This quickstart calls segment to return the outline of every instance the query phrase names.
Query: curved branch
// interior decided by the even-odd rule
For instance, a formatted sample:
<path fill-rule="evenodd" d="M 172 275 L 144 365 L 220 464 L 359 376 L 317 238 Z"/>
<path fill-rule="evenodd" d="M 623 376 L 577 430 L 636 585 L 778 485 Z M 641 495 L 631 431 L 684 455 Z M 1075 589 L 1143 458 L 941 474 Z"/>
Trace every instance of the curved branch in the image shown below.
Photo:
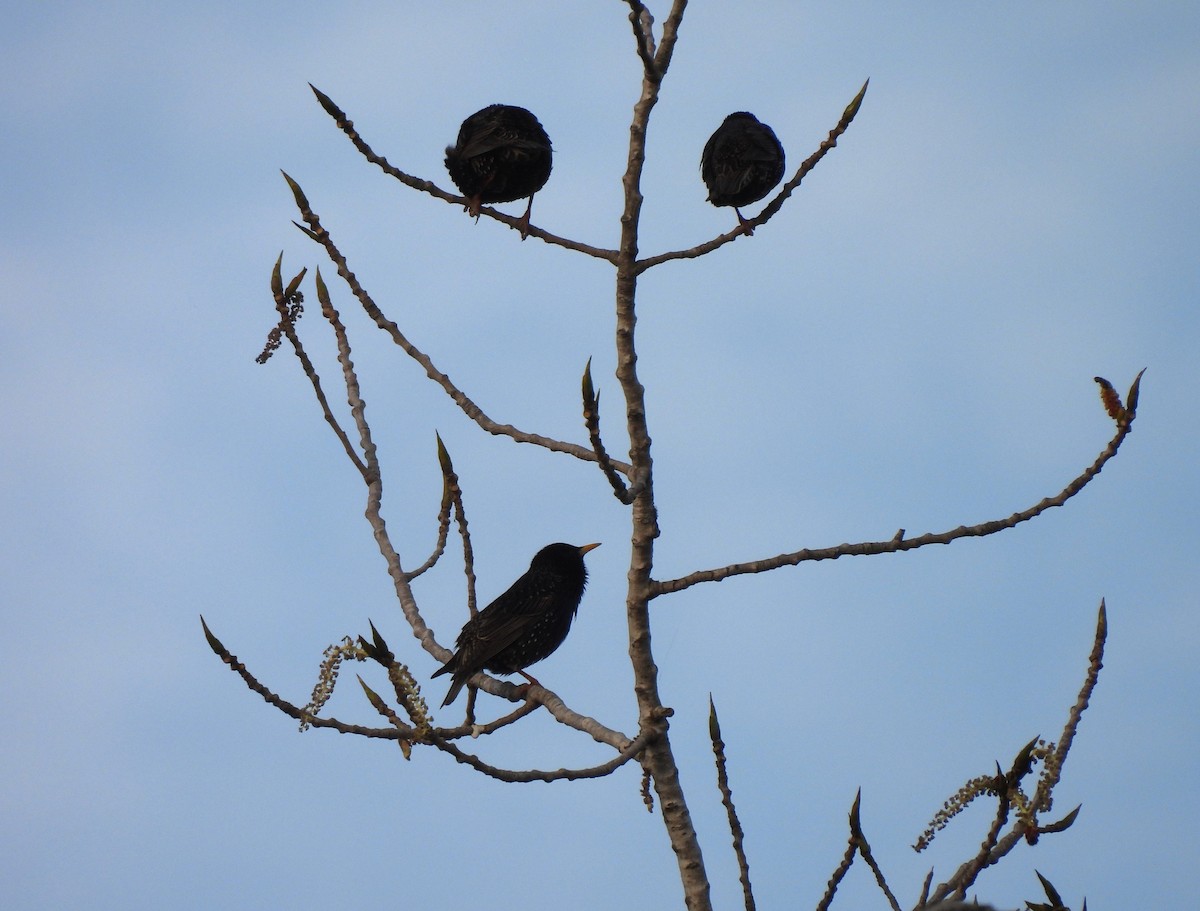
<path fill-rule="evenodd" d="M 490 734 L 510 725 L 537 710 L 540 706 L 535 702 L 525 701 L 510 713 L 485 724 L 466 724 L 453 728 L 437 728 L 438 736 L 445 740 L 453 740 L 468 736 L 474 738 Z"/>
<path fill-rule="evenodd" d="M 780 210 L 787 199 L 831 148 L 836 147 L 838 138 L 844 133 L 858 112 L 869 83 L 869 78 L 844 111 L 842 117 L 812 155 L 802 163 L 793 178 L 788 181 L 757 217 L 745 221 L 751 230 L 766 223 Z M 685 250 L 672 251 L 641 259 L 636 264 L 636 270 L 640 273 L 667 261 L 700 257 L 748 233 L 740 226 L 708 241 Z"/>
<path fill-rule="evenodd" d="M 1034 518 L 1051 508 L 1061 506 L 1086 486 L 1115 454 L 1130 431 L 1135 412 L 1130 406 L 1118 422 L 1118 431 L 1094 462 L 1055 496 L 1045 498 L 1035 505 L 1002 519 L 993 520 L 970 526 L 963 526 L 940 533 L 930 533 L 910 538 L 904 538 L 903 529 L 888 541 L 849 543 L 818 549 L 803 549 L 765 559 L 694 572 L 684 577 L 655 583 L 654 596 L 681 591 L 699 583 L 719 581 L 737 575 L 767 572 L 783 566 L 796 565 L 803 562 L 837 559 L 844 556 L 870 555 L 912 550 L 931 544 L 948 544 L 960 538 L 988 536 Z"/>
<path fill-rule="evenodd" d="M 510 783 L 524 783 L 538 781 L 548 782 L 564 780 L 575 780 L 604 777 L 627 763 L 641 752 L 649 741 L 659 734 L 653 727 L 642 730 L 617 756 L 605 763 L 584 769 L 570 769 L 562 768 L 553 771 L 531 770 L 509 770 L 487 764 L 476 756 L 460 750 L 452 743 L 435 736 L 429 741 L 437 748 L 452 755 L 458 762 L 465 764 L 490 777 Z"/>
<path fill-rule="evenodd" d="M 266 702 L 292 718 L 313 727 L 331 728 L 341 733 L 349 733 L 372 738 L 398 740 L 403 738 L 403 732 L 392 727 L 380 729 L 345 723 L 336 719 L 311 715 L 299 707 L 283 699 L 257 680 L 247 667 L 220 642 L 207 626 L 206 622 L 201 615 L 202 627 L 209 646 L 219 658 L 238 674 L 250 689 L 261 696 Z"/>
<path fill-rule="evenodd" d="M 423 367 L 427 376 L 441 387 L 466 415 L 488 433 L 539 446 L 548 450 L 568 453 L 584 461 L 594 462 L 598 459 L 593 451 L 586 447 L 522 431 L 509 424 L 500 424 L 493 420 L 443 373 L 436 367 L 428 356 L 409 341 L 396 324 L 387 318 L 359 282 L 317 214 L 312 210 L 301 188 L 290 176 L 283 174 L 292 190 L 299 210 L 308 228 L 302 228 L 309 237 L 323 246 L 341 276 L 372 320 L 411 358 Z M 613 462 L 619 470 L 628 471 L 628 466 L 620 462 Z"/>
<path fill-rule="evenodd" d="M 389 175 L 412 189 L 422 192 L 449 203 L 466 207 L 469 202 L 466 198 L 449 193 L 430 181 L 407 174 L 389 163 L 386 158 L 375 153 L 359 134 L 345 113 L 326 95 L 310 83 L 310 87 L 321 105 L 364 157 Z M 600 248 L 558 236 L 489 207 L 479 209 L 479 214 L 485 215 L 529 236 L 537 237 L 552 245 L 556 245 L 597 258 L 616 263 L 617 251 Z"/>

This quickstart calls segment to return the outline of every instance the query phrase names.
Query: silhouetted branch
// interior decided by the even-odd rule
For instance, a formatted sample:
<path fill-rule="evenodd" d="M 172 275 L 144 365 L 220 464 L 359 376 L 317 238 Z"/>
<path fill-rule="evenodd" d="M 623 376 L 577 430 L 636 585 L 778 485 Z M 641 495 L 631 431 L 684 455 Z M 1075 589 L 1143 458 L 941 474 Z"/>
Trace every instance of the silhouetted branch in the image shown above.
<path fill-rule="evenodd" d="M 1086 707 L 1102 664 L 1103 647 L 1107 629 L 1105 606 L 1102 601 L 1087 673 L 1077 701 L 1071 709 L 1062 740 L 1056 747 L 1049 748 L 1036 739 L 1025 746 L 1018 754 L 1009 773 L 996 778 L 995 789 L 1003 806 L 998 809 L 997 818 L 978 855 L 961 865 L 949 879 L 937 886 L 930 898 L 932 904 L 954 896 L 963 896 L 982 870 L 997 863 L 1023 840 L 1032 843 L 1037 842 L 1037 835 L 1064 831 L 1074 823 L 1079 811 L 1078 807 L 1061 820 L 1041 827 L 1036 818 L 1037 810 L 1050 808 L 1052 790 L 1057 781 L 1082 713 Z M 1033 797 L 1026 799 L 1019 789 L 1019 781 L 1028 774 L 1036 758 L 1041 758 L 1045 765 Z M 1001 837 L 996 837 L 1009 810 L 1015 804 L 1018 808 L 1017 817 L 1009 831 Z"/>
<path fill-rule="evenodd" d="M 751 229 L 764 224 L 779 211 L 786 200 L 831 148 L 836 147 L 837 140 L 846 130 L 859 110 L 869 83 L 868 79 L 845 110 L 840 120 L 813 154 L 803 162 L 792 179 L 787 182 L 757 217 L 745 220 Z M 737 227 L 708 241 L 685 250 L 678 250 L 655 255 L 637 261 L 635 269 L 639 274 L 653 267 L 672 260 L 696 258 L 711 252 L 747 233 L 739 223 Z"/>
<path fill-rule="evenodd" d="M 633 496 L 616 470 L 605 448 L 600 434 L 599 421 L 598 395 L 594 388 L 591 375 L 589 357 L 582 379 L 583 414 L 590 440 L 600 468 L 612 487 L 615 495 L 622 503 L 631 504 Z"/>
<path fill-rule="evenodd" d="M 411 188 L 452 204 L 466 207 L 470 201 L 464 197 L 452 194 L 442 189 L 431 181 L 415 177 L 391 165 L 386 158 L 375 153 L 357 131 L 345 113 L 326 95 L 310 83 L 310 87 L 320 104 L 366 159 L 381 168 L 385 173 Z M 481 207 L 478 214 L 487 216 L 527 235 L 537 237 L 552 245 L 556 245 L 611 262 L 615 262 L 617 251 L 599 248 L 553 234 L 533 225 L 526 225 L 521 218 L 509 216 L 489 207 Z"/>
<path fill-rule="evenodd" d="M 272 271 L 271 288 L 281 320 L 275 331 L 285 334 L 311 383 L 325 419 L 341 443 L 348 457 L 365 480 L 368 470 L 332 411 L 322 386 L 321 381 L 296 332 L 294 323 L 299 314 L 300 301 L 304 300 L 297 287 L 308 270 L 304 268 L 295 276 L 286 289 L 282 287 L 281 274 L 282 252 Z M 264 364 L 272 349 L 268 346 L 259 357 L 259 362 Z"/>
<path fill-rule="evenodd" d="M 828 911 L 838 888 L 851 867 L 858 852 L 858 841 L 855 831 L 858 827 L 857 822 L 861 797 L 861 788 L 857 793 L 850 812 L 850 824 L 851 832 L 842 859 L 828 881 L 826 890 L 816 907 L 816 911 Z"/>
<path fill-rule="evenodd" d="M 853 841 L 858 851 L 871 870 L 880 889 L 887 899 L 893 911 L 900 911 L 899 904 L 890 889 L 882 872 L 871 851 L 870 846 L 861 825 L 861 790 L 855 800 L 850 816 L 850 825 Z"/>
<path fill-rule="evenodd" d="M 1098 611 L 1096 630 L 1085 679 L 1056 748 L 1052 754 L 1046 758 L 1043 775 L 1039 781 L 1032 804 L 1033 811 L 1049 811 L 1053 807 L 1052 791 L 1059 781 L 1062 767 L 1073 740 L 1083 713 L 1089 705 L 1091 695 L 1098 681 L 1098 676 L 1101 669 L 1107 633 L 1107 616 L 1105 602 L 1102 598 Z M 1043 832 L 1052 831 L 1048 826 L 1039 830 Z"/>
<path fill-rule="evenodd" d="M 539 781 L 546 782 L 595 778 L 607 776 L 638 755 L 658 733 L 652 729 L 645 729 L 611 760 L 596 766 L 580 769 L 559 769 L 554 771 L 505 769 L 487 764 L 477 757 L 458 749 L 453 743 L 435 736 L 430 740 L 434 746 L 453 756 L 458 762 L 466 764 L 488 776 L 505 782 L 522 783 Z"/>
<path fill-rule="evenodd" d="M 755 904 L 748 872 L 748 862 L 743 845 L 744 835 L 742 827 L 734 806 L 726 768 L 725 745 L 721 738 L 719 722 L 714 702 L 710 692 L 710 705 L 709 730 L 716 763 L 718 788 L 722 796 L 722 802 L 726 810 L 732 838 L 732 842 L 739 869 L 739 876 L 742 886 L 746 911 L 755 911 Z"/>
<path fill-rule="evenodd" d="M 407 339 L 396 324 L 385 316 L 351 271 L 346 260 L 310 206 L 305 195 L 297 183 L 284 172 L 285 178 L 292 189 L 299 210 L 308 227 L 304 229 L 308 236 L 323 246 L 341 276 L 372 320 L 410 357 L 423 367 L 428 377 L 440 386 L 469 418 L 489 433 L 540 446 L 552 451 L 565 452 L 585 461 L 596 461 L 596 455 L 588 448 L 521 431 L 511 425 L 496 423 L 442 372 L 435 366 L 430 358 Z M 618 469 L 625 471 L 629 467 L 619 462 L 613 462 Z"/>
<path fill-rule="evenodd" d="M 446 461 L 442 461 L 442 454 L 446 451 L 440 435 L 435 434 L 437 442 L 440 466 L 443 474 L 443 491 L 438 513 L 438 531 L 433 551 L 427 560 L 416 569 L 407 572 L 407 578 L 412 581 L 433 567 L 443 555 L 448 538 L 451 511 L 456 501 L 461 501 L 461 490 L 458 485 L 457 475 L 453 471 L 452 465 L 448 467 L 449 455 L 445 454 Z"/>
<path fill-rule="evenodd" d="M 700 583 L 719 581 L 737 575 L 759 573 L 804 562 L 837 559 L 844 556 L 866 555 L 907 551 L 933 544 L 948 544 L 961 538 L 986 536 L 1014 527 L 1039 515 L 1051 508 L 1060 506 L 1084 488 L 1116 453 L 1131 429 L 1135 414 L 1132 409 L 1127 409 L 1118 423 L 1117 433 L 1092 464 L 1057 494 L 1004 519 L 993 520 L 970 526 L 963 526 L 944 532 L 905 538 L 900 534 L 886 541 L 845 544 L 816 549 L 804 549 L 756 561 L 733 564 L 720 568 L 698 571 L 677 579 L 653 583 L 653 596 L 676 592 Z"/>
<path fill-rule="evenodd" d="M 210 630 L 201 615 L 203 631 L 210 647 L 218 657 L 243 679 L 249 689 L 258 694 L 268 703 L 299 722 L 305 722 L 314 727 L 330 728 L 341 733 L 350 733 L 371 738 L 395 740 L 401 735 L 393 728 L 379 729 L 344 723 L 332 718 L 324 718 L 311 716 L 303 709 L 281 698 L 258 681 L 254 676 L 236 656 L 229 652 Z"/>

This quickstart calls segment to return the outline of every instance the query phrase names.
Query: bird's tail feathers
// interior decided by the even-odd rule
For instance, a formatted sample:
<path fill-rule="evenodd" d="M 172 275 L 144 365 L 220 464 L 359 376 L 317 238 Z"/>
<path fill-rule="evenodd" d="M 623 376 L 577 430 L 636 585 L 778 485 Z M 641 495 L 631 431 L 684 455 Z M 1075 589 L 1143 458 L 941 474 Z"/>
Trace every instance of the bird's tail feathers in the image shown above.
<path fill-rule="evenodd" d="M 466 683 L 466 678 L 461 678 L 455 677 L 448 692 L 440 707 L 445 707 L 451 704 L 456 698 Z M 444 668 L 432 676 L 436 676 L 446 669 Z"/>

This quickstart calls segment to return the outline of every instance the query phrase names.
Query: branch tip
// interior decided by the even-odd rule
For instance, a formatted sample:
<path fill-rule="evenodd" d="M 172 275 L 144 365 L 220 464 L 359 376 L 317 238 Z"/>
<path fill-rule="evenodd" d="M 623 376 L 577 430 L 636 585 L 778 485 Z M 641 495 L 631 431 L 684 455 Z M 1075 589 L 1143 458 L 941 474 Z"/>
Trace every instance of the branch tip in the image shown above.
<path fill-rule="evenodd" d="M 211 631 L 207 625 L 202 614 L 200 618 L 205 637 L 210 647 L 217 655 L 222 657 L 228 653 L 223 645 Z"/>
<path fill-rule="evenodd" d="M 849 816 L 849 820 L 852 833 L 857 837 L 861 835 L 861 820 L 860 816 L 861 804 L 861 786 L 857 791 Z"/>
<path fill-rule="evenodd" d="M 860 109 L 869 85 L 870 79 L 868 78 L 854 98 L 847 106 L 843 112 L 842 121 L 848 125 L 855 117 Z"/>
<path fill-rule="evenodd" d="M 1141 379 L 1147 368 L 1143 368 L 1136 376 L 1127 395 L 1127 408 L 1131 421 L 1136 412 L 1139 396 Z"/>
<path fill-rule="evenodd" d="M 283 251 L 281 251 L 273 268 L 272 273 L 270 286 L 274 297 L 279 298 L 283 296 L 283 288 L 281 274 L 281 268 L 283 255 Z"/>
<path fill-rule="evenodd" d="M 309 203 L 304 193 L 297 182 L 285 171 L 281 170 L 280 172 L 289 186 L 293 193 L 297 206 L 303 210 L 310 209 Z"/>

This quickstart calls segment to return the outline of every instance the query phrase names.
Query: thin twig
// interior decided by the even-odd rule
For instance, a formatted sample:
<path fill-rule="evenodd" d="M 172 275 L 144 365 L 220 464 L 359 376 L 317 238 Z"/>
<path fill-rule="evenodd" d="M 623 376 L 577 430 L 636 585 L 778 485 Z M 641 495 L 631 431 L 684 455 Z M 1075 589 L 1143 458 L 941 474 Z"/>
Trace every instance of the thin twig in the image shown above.
<path fill-rule="evenodd" d="M 722 796 L 722 802 L 726 810 L 732 838 L 732 844 L 738 864 L 740 881 L 742 885 L 746 911 L 755 911 L 755 904 L 748 869 L 748 861 L 744 849 L 744 833 L 734 805 L 726 768 L 725 745 L 721 737 L 719 722 L 713 699 L 710 692 L 709 731 L 716 763 L 718 788 Z"/>
<path fill-rule="evenodd" d="M 447 472 L 447 467 L 444 463 L 440 466 L 443 474 L 443 492 L 438 514 L 438 530 L 435 546 L 429 558 L 416 569 L 407 572 L 408 581 L 412 581 L 433 567 L 443 555 L 448 538 L 451 511 L 455 500 L 453 491 L 458 487 L 457 477 L 453 472 L 452 465 Z M 440 435 L 436 435 L 439 457 L 445 450 Z"/>
<path fill-rule="evenodd" d="M 310 83 L 310 87 L 321 105 L 364 157 L 370 162 L 381 168 L 384 172 L 412 189 L 422 192 L 451 204 L 466 207 L 469 202 L 466 198 L 452 194 L 442 189 L 431 181 L 415 177 L 391 165 L 386 158 L 375 153 L 357 131 L 345 113 L 326 95 Z M 559 246 L 614 263 L 618 251 L 599 248 L 558 236 L 531 224 L 526 224 L 522 219 L 504 214 L 489 206 L 478 209 L 478 214 L 489 217 L 529 236 L 537 237 L 550 244 Z"/>
<path fill-rule="evenodd" d="M 694 572 L 681 578 L 654 583 L 654 596 L 680 591 L 700 583 L 719 581 L 737 575 L 759 573 L 804 562 L 837 559 L 844 556 L 867 555 L 907 551 L 933 544 L 948 544 L 961 538 L 988 536 L 1034 518 L 1051 508 L 1060 506 L 1084 488 L 1116 453 L 1130 431 L 1133 418 L 1131 413 L 1128 419 L 1118 424 L 1118 431 L 1094 462 L 1060 492 L 1004 519 L 993 520 L 970 526 L 963 526 L 944 532 L 905 538 L 897 536 L 885 541 L 846 543 L 830 547 L 814 549 L 807 548 L 765 559 Z"/>
<path fill-rule="evenodd" d="M 869 83 L 869 79 L 844 111 L 842 117 L 815 152 L 801 164 L 793 178 L 787 182 L 756 218 L 746 220 L 750 229 L 763 225 L 781 209 L 784 203 L 805 177 L 837 143 L 837 139 L 845 132 L 857 114 Z M 703 243 L 684 250 L 671 251 L 638 260 L 635 267 L 639 273 L 666 262 L 674 260 L 696 258 L 711 252 L 740 237 L 751 233 L 740 226 Z"/>
<path fill-rule="evenodd" d="M 1107 633 L 1107 615 L 1105 602 L 1102 598 L 1099 607 L 1093 645 L 1084 682 L 1072 708 L 1062 734 L 1052 755 L 1047 757 L 1043 775 L 1040 779 L 1031 805 L 1035 811 L 1049 811 L 1052 807 L 1052 791 L 1060 779 L 1062 766 L 1076 734 L 1083 713 L 1088 706 L 1101 670 Z"/>
<path fill-rule="evenodd" d="M 874 858 L 869 843 L 861 826 L 861 791 L 858 792 L 850 817 L 850 826 L 853 840 L 859 853 L 870 868 L 880 889 L 887 899 L 893 911 L 900 911 L 899 905 L 889 886 L 881 869 Z"/>
<path fill-rule="evenodd" d="M 583 403 L 583 416 L 593 451 L 596 455 L 598 464 L 613 490 L 615 496 L 623 503 L 627 505 L 633 502 L 633 495 L 615 468 L 604 446 L 600 432 L 599 419 L 599 396 L 594 387 L 590 369 L 591 358 L 589 358 L 581 381 L 581 392 Z"/>
<path fill-rule="evenodd" d="M 856 795 L 850 814 L 851 826 L 851 832 L 846 849 L 840 862 L 828 881 L 826 890 L 816 907 L 816 911 L 828 911 L 838 888 L 851 867 L 854 860 L 858 853 L 858 840 L 854 832 L 861 796 L 861 789 Z"/>
<path fill-rule="evenodd" d="M 597 778 L 609 775 L 638 755 L 658 733 L 652 729 L 644 729 L 616 756 L 607 762 L 589 768 L 577 769 L 562 768 L 551 771 L 533 769 L 527 770 L 510 770 L 490 765 L 472 754 L 462 751 L 452 743 L 437 736 L 431 737 L 431 743 L 439 749 L 453 756 L 458 762 L 466 764 L 488 776 L 505 782 L 520 783 L 539 781 L 546 782 Z"/>
<path fill-rule="evenodd" d="M 345 723 L 330 717 L 313 716 L 300 707 L 283 699 L 259 682 L 256 678 L 238 658 L 226 649 L 210 630 L 201 615 L 203 630 L 210 647 L 219 658 L 241 677 L 250 690 L 260 695 L 266 702 L 297 721 L 305 722 L 312 727 L 330 728 L 341 733 L 355 734 L 371 738 L 395 740 L 400 738 L 401 732 L 393 728 L 379 729 Z"/>
<path fill-rule="evenodd" d="M 423 367 L 427 376 L 441 387 L 466 415 L 488 433 L 539 446 L 548 450 L 568 453 L 584 461 L 594 462 L 597 458 L 590 448 L 522 431 L 509 424 L 500 424 L 494 421 L 441 371 L 435 366 L 430 358 L 408 340 L 393 321 L 387 319 L 371 297 L 361 285 L 317 215 L 311 208 L 299 185 L 285 173 L 284 176 L 292 189 L 299 210 L 308 227 L 303 229 L 308 236 L 323 246 L 338 272 L 371 319 L 410 357 Z M 627 471 L 629 466 L 619 462 L 613 462 L 620 471 Z"/>
<path fill-rule="evenodd" d="M 917 904 L 915 907 L 917 911 L 924 908 L 927 903 L 934 873 L 931 867 L 924 879 L 921 893 Z"/>
<path fill-rule="evenodd" d="M 929 903 L 934 904 L 952 895 L 963 895 L 980 870 L 997 863 L 1021 842 L 1030 840 L 1030 832 L 1034 834 L 1065 831 L 1073 823 L 1078 813 L 1078 807 L 1058 822 L 1031 830 L 1029 821 L 1019 815 L 1009 832 L 995 841 L 994 846 L 982 857 L 978 856 L 962 864 L 949 879 L 937 886 L 929 898 Z M 1075 704 L 1070 711 L 1063 737 L 1064 742 L 1072 739 L 1083 711 L 1086 707 L 1100 668 L 1107 629 L 1106 612 L 1102 601 L 1086 679 Z M 1068 741 L 1066 747 L 1061 743 L 1047 760 L 1047 768 L 1030 803 L 1031 810 L 1036 811 L 1041 806 L 1048 806 L 1052 783 L 1043 795 L 1043 784 L 1047 779 L 1050 764 L 1057 763 L 1057 769 L 1053 772 L 1055 781 L 1070 745 Z M 1032 742 L 1018 757 L 1030 750 Z M 1014 773 L 1010 772 L 1008 778 L 1012 779 Z M 1015 773 L 1019 763 L 1014 763 Z M 1132 413 L 1127 418 L 1132 421 Z"/>
<path fill-rule="evenodd" d="M 960 869 L 954 896 L 965 899 L 965 893 L 975 882 L 979 874 L 988 866 L 998 861 L 999 857 L 993 859 L 992 854 L 1000 838 L 1000 833 L 1007 822 L 1011 807 L 1009 791 L 1001 790 L 998 796 L 998 804 L 996 813 L 977 854 Z"/>
<path fill-rule="evenodd" d="M 280 328 L 289 340 L 305 374 L 309 379 L 325 419 L 342 445 L 347 456 L 362 476 L 367 479 L 367 469 L 359 455 L 355 450 L 346 433 L 333 413 L 323 389 L 319 375 L 307 354 L 295 329 L 294 321 L 288 317 L 288 299 L 293 294 L 306 270 L 302 270 L 289 285 L 286 290 L 281 287 L 280 273 L 282 257 L 282 253 L 273 268 L 272 287 L 277 309 L 281 316 Z"/>

